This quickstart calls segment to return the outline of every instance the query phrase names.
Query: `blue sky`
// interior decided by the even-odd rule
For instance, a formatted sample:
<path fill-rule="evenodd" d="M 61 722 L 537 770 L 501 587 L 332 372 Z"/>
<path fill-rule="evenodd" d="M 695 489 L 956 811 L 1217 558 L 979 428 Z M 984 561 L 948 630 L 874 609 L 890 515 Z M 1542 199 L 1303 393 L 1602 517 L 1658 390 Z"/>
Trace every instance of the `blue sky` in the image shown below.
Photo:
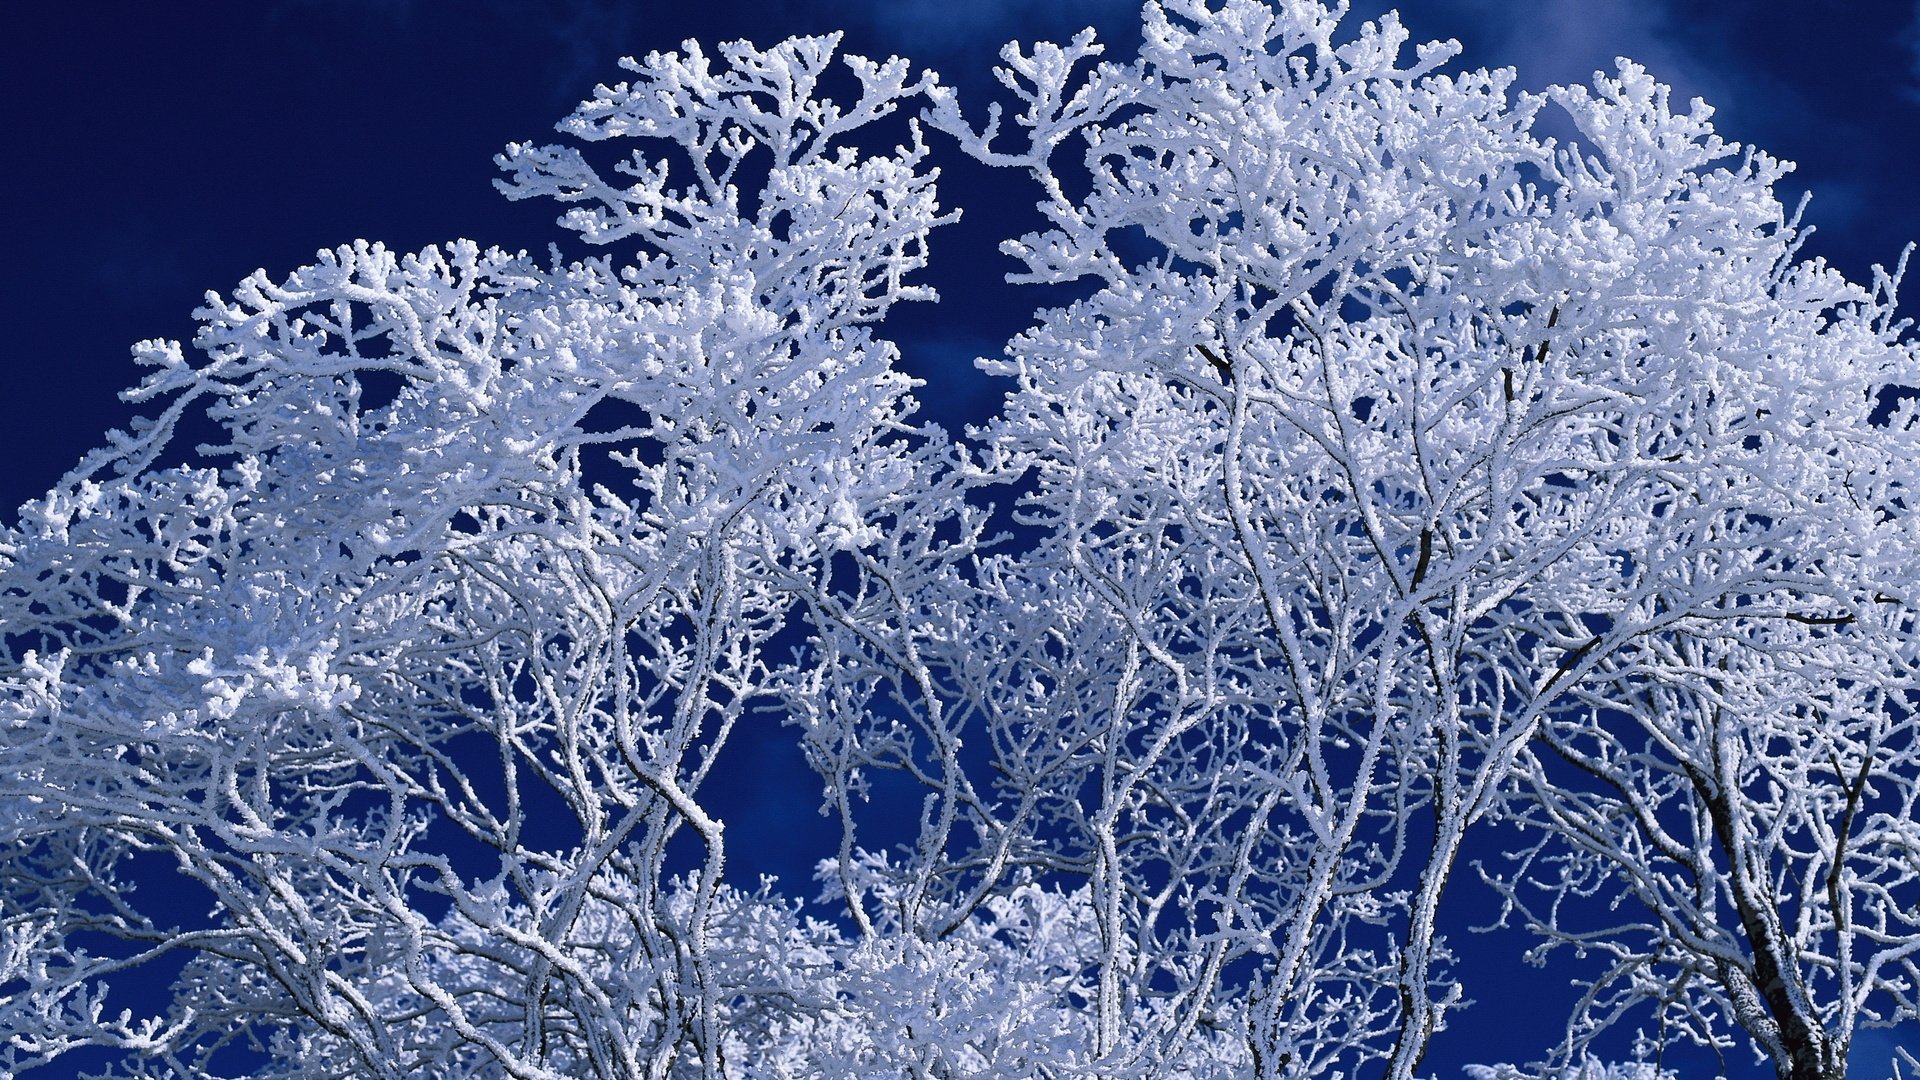
<path fill-rule="evenodd" d="M 0 217 L 10 251 L 0 263 L 0 462 L 0 501 L 9 509 L 40 493 L 126 414 L 114 395 L 136 377 L 126 349 L 139 338 L 192 336 L 191 312 L 206 289 L 225 290 L 259 266 L 278 276 L 311 259 L 313 250 L 365 237 L 407 250 L 456 237 L 537 250 L 561 236 L 546 205 L 508 204 L 493 191 L 491 155 L 508 141 L 539 140 L 595 81 L 617 78 L 617 56 L 676 46 L 682 38 L 774 40 L 791 33 L 846 29 L 849 51 L 911 56 L 978 101 L 991 85 L 987 67 L 1007 37 L 1063 39 L 1089 23 L 1125 57 L 1137 39 L 1137 5 L 1129 0 L 936 0 L 657 3 L 653 0 L 197 0 L 191 3 L 12 4 L 0 23 L 8 176 Z M 1712 101 L 1722 133 L 1800 163 L 1789 194 L 1810 186 L 1818 235 L 1808 247 L 1859 279 L 1920 235 L 1913 177 L 1920 174 L 1920 8 L 1911 0 L 1816 4 L 1727 0 L 1411 0 L 1402 14 L 1417 39 L 1458 37 L 1468 66 L 1517 66 L 1523 87 L 1584 80 L 1619 54 L 1636 58 L 1680 92 Z M 992 405 L 994 389 L 969 371 L 971 356 L 995 350 L 1043 298 L 992 283 L 1007 266 L 993 250 L 1031 195 L 948 161 L 947 199 L 967 207 L 968 221 L 934 240 L 935 273 L 950 303 L 911 314 L 895 332 L 948 419 L 976 418 Z M 1523 1056 L 1550 1036 L 1529 1030 L 1530 985 L 1493 980 L 1477 995 L 1489 1001 L 1435 1047 L 1440 1074 L 1506 1044 Z M 816 855 L 801 845 L 760 853 L 763 864 L 790 877 Z M 739 813 L 777 817 L 791 810 L 765 786 Z M 769 775 L 782 769 L 777 749 L 764 748 Z M 1355 0 L 1359 17 L 1389 5 Z"/>

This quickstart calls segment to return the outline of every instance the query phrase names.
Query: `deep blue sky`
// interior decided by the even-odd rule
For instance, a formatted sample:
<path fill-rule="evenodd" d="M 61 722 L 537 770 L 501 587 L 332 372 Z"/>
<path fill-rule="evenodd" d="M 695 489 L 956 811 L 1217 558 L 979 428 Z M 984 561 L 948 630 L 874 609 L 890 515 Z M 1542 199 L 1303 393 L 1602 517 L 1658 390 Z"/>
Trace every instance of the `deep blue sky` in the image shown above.
<path fill-rule="evenodd" d="M 617 79 L 616 57 L 676 46 L 683 38 L 775 40 L 791 33 L 846 30 L 848 51 L 909 56 L 979 104 L 997 46 L 1009 37 L 1062 39 L 1091 23 L 1123 58 L 1138 39 L 1133 0 L 795 0 L 788 2 L 613 0 L 289 0 L 79 3 L 15 0 L 0 18 L 7 170 L 0 219 L 8 249 L 0 264 L 0 507 L 38 495 L 126 414 L 114 395 L 137 376 L 126 349 L 141 337 L 192 337 L 191 312 L 206 289 L 225 290 L 259 266 L 280 277 L 324 247 L 366 237 L 405 250 L 457 237 L 535 251 L 560 238 L 549 203 L 510 204 L 493 192 L 491 156 L 507 141 L 548 140 L 552 125 L 597 81 Z M 1680 93 L 1713 102 L 1722 134 L 1800 163 L 1792 194 L 1810 186 L 1819 236 L 1808 246 L 1859 279 L 1920 235 L 1920 209 L 1911 198 L 1920 166 L 1920 32 L 1914 0 L 1819 4 L 1722 0 L 1409 0 L 1403 15 L 1417 39 L 1458 37 L 1468 66 L 1517 66 L 1524 87 L 1584 79 L 1618 55 L 1634 56 Z M 949 159 L 942 191 L 968 220 L 934 236 L 935 278 L 949 299 L 893 328 L 942 419 L 979 418 L 994 393 L 967 365 L 1021 327 L 1043 296 L 994 283 L 1007 266 L 993 246 L 1017 227 L 1032 193 Z M 1525 982 L 1474 987 L 1486 1003 L 1437 1046 L 1433 1065 L 1449 1076 L 1460 1061 L 1528 1054 L 1549 1036 L 1527 1022 L 1532 989 Z M 757 813 L 811 821 L 811 799 L 762 786 Z M 818 853 L 799 847 L 755 854 L 791 882 Z M 1373 15 L 1387 4 L 1356 0 L 1357 15 Z"/>

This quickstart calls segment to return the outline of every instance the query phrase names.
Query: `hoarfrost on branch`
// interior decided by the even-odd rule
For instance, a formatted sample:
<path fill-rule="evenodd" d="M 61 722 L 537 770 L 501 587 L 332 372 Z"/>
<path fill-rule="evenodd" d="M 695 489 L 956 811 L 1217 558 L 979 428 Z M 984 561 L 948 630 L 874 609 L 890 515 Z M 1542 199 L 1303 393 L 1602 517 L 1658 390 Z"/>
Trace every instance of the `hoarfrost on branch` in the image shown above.
<path fill-rule="evenodd" d="M 1394 16 L 1353 29 L 1314 0 L 1149 2 L 1140 57 L 1112 63 L 1091 36 L 1002 52 L 1014 113 L 975 110 L 903 60 L 835 59 L 835 36 L 647 55 L 559 125 L 573 140 L 633 148 L 607 169 L 576 145 L 508 147 L 502 192 L 566 204 L 561 223 L 608 255 L 546 262 L 462 242 L 405 255 L 363 241 L 207 300 L 194 348 L 143 342 L 142 420 L 113 434 L 0 537 L 1 1069 L 22 1072 L 88 1046 L 120 1049 L 126 1075 L 384 1076 L 1410 1077 L 1473 981 L 1439 924 L 1454 890 L 1493 885 L 1515 925 L 1586 988 L 1560 1039 L 1517 1075 L 1659 1076 L 1655 1064 L 1599 1065 L 1593 1041 L 1618 1024 L 1769 1058 L 1782 1077 L 1842 1077 L 1854 1033 L 1920 1016 L 1920 747 L 1914 728 L 1914 408 L 1886 403 L 1920 377 L 1888 273 L 1864 287 L 1796 253 L 1801 230 L 1772 193 L 1788 165 L 1719 140 L 1700 101 L 1676 113 L 1665 88 L 1631 62 L 1583 87 L 1516 95 L 1511 71 L 1448 72 L 1453 43 L 1414 48 Z M 944 222 L 932 160 L 941 145 L 1032 177 L 1046 227 L 1005 244 L 1023 282 L 1082 285 L 982 366 L 1010 389 L 996 418 L 961 437 L 924 423 L 884 327 Z M 700 793 L 740 738 L 799 740 L 841 834 L 819 901 L 728 880 L 726 831 Z M 873 783 L 886 774 L 919 792 L 911 843 L 870 846 Z M 171 1000 L 113 1016 L 107 987 L 184 955 Z M 194 882 L 212 913 L 196 920 L 134 888 L 160 865 Z M 1579 131 L 1565 144 L 1535 134 L 1550 109 Z M 176 467 L 183 431 L 219 433 Z"/>

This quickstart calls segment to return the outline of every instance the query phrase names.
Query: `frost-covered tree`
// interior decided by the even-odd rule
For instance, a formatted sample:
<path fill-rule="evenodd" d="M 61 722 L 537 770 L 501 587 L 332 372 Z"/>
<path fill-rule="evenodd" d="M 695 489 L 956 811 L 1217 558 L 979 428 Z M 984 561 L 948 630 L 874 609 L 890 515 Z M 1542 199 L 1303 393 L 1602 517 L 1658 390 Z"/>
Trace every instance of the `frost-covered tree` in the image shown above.
<path fill-rule="evenodd" d="M 1581 692 L 1584 703 L 1553 718 L 1518 770 L 1513 815 L 1531 839 L 1486 872 L 1527 925 L 1545 938 L 1533 959 L 1596 962 L 1561 1054 L 1571 1054 L 1637 1005 L 1652 1005 L 1664 1032 L 1727 1049 L 1729 1019 L 1750 1034 L 1784 1076 L 1843 1077 L 1854 1033 L 1915 1015 L 1920 965 L 1920 755 L 1910 689 L 1912 625 L 1899 579 L 1911 571 L 1892 565 L 1868 589 L 1824 614 L 1783 608 L 1775 624 L 1698 622 L 1674 629 L 1634 666 L 1598 675 Z M 1778 572 L 1829 573 L 1821 550 L 1796 552 Z M 1834 453 L 1809 431 L 1799 440 L 1822 453 Z M 1884 463 L 1858 471 L 1876 479 L 1891 470 Z"/>
<path fill-rule="evenodd" d="M 609 256 L 544 262 L 462 243 L 405 256 L 362 243 L 207 302 L 193 361 L 174 343 L 144 343 L 146 417 L 86 459 L 0 538 L 1 1068 L 20 1072 L 86 1046 L 120 1048 L 127 1075 L 1390 1077 L 1408 1080 L 1472 982 L 1438 928 L 1469 836 L 1512 847 L 1484 872 L 1543 943 L 1609 959 L 1537 1073 L 1619 1076 L 1586 1056 L 1598 1032 L 1641 1009 L 1674 1038 L 1752 1042 L 1788 1077 L 1840 1077 L 1853 1030 L 1917 1017 L 1920 753 L 1912 720 L 1915 412 L 1880 407 L 1892 387 L 1920 385 L 1889 275 L 1864 288 L 1796 255 L 1798 227 L 1771 192 L 1785 165 L 1724 143 L 1637 66 L 1541 97 L 1513 93 L 1510 72 L 1443 73 L 1456 45 L 1415 48 L 1393 17 L 1340 36 L 1340 13 L 1311 0 L 1148 3 L 1140 57 L 1104 63 L 1092 36 L 1003 52 L 1014 129 L 899 60 L 833 63 L 834 37 L 647 56 L 560 125 L 573 139 L 634 147 L 608 170 L 576 146 L 508 147 L 503 191 L 567 203 L 562 223 Z M 879 332 L 943 221 L 930 158 L 941 145 L 1032 176 L 1047 229 L 1007 243 L 1025 281 L 1076 288 L 984 367 L 1011 382 L 999 417 L 962 437 L 914 421 L 914 388 Z M 841 832 L 820 905 L 728 881 L 726 832 L 700 795 L 743 731 L 801 742 Z M 114 1017 L 106 988 L 181 955 L 172 1001 Z M 919 792 L 911 842 L 883 850 L 869 840 L 879 782 Z M 212 914 L 197 920 L 137 889 L 164 865 L 195 883 Z M 1534 130 L 1551 108 L 1580 133 L 1564 146 Z M 1012 508 L 1014 533 L 989 535 L 993 507 Z M 178 442 L 217 430 L 184 467 Z"/>
<path fill-rule="evenodd" d="M 1557 1073 L 1553 1080 L 1675 1080 L 1675 1074 L 1644 1062 L 1607 1062 L 1590 1058 Z M 1468 1065 L 1465 1070 L 1471 1080 L 1521 1080 L 1530 1074 L 1509 1065 L 1492 1066 Z"/>

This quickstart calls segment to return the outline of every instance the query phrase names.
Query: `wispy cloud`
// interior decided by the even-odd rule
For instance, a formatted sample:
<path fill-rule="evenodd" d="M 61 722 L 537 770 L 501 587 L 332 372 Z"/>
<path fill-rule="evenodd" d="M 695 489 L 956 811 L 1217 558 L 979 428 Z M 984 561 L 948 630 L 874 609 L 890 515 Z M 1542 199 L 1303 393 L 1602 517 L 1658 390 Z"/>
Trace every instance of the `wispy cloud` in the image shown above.
<path fill-rule="evenodd" d="M 1632 59 L 1673 90 L 1673 107 L 1684 110 L 1693 98 L 1703 99 L 1715 109 L 1715 127 L 1731 140 L 1768 145 L 1781 132 L 1813 122 L 1813 109 L 1792 82 L 1754 64 L 1735 49 L 1736 19 L 1753 17 L 1751 12 L 1705 11 L 1675 0 L 1537 0 L 1523 5 L 1497 0 L 1431 0 L 1407 11 L 1407 21 L 1416 35 L 1435 32 L 1428 22 L 1449 28 L 1467 47 L 1462 61 L 1471 66 L 1514 66 L 1522 89 L 1537 90 L 1556 84 L 1590 85 L 1596 72 L 1613 73 L 1618 56 Z"/>
<path fill-rule="evenodd" d="M 1711 100 L 1733 97 L 1743 77 L 1691 38 L 1707 35 L 1688 34 L 1668 0 L 1537 0 L 1523 5 L 1495 0 L 1441 0 L 1408 13 L 1413 30 L 1420 30 L 1419 12 L 1430 7 L 1445 9 L 1451 24 L 1462 25 L 1467 64 L 1516 67 L 1522 87 L 1540 89 L 1551 84 L 1590 84 L 1595 72 L 1613 73 L 1617 56 L 1629 58 L 1645 66 L 1657 79 L 1673 87 L 1681 102 L 1699 95 Z"/>

